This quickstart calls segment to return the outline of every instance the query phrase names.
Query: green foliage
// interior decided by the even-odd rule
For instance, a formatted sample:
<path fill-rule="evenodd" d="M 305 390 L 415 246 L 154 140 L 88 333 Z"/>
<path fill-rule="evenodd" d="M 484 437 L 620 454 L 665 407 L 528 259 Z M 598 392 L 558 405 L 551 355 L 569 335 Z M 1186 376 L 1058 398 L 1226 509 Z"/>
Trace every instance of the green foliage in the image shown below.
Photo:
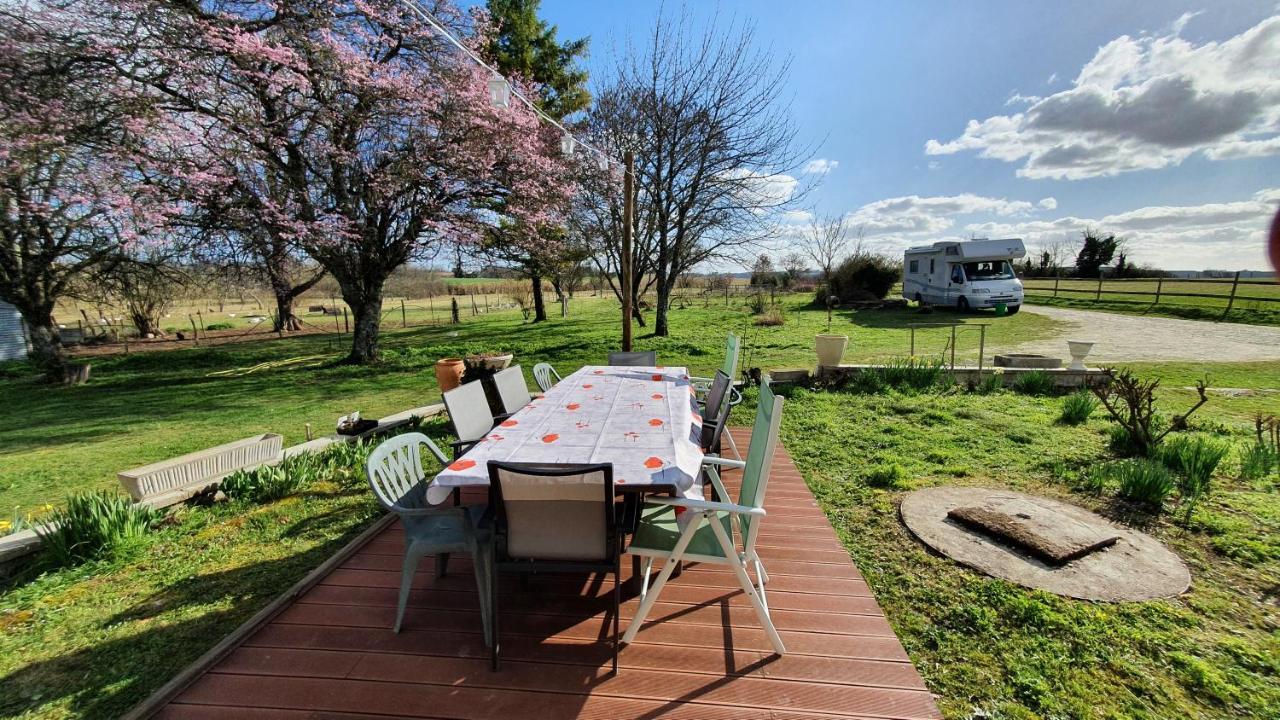
<path fill-rule="evenodd" d="M 319 461 L 313 454 L 302 454 L 287 458 L 278 465 L 260 467 L 249 471 L 238 471 L 225 478 L 220 485 L 222 491 L 231 499 L 257 503 L 267 503 L 294 494 L 319 476 Z"/>
<path fill-rule="evenodd" d="M 487 9 L 497 30 L 485 49 L 485 53 L 505 76 L 513 74 L 543 87 L 539 104 L 550 116 L 561 118 L 586 108 L 592 101 L 586 86 L 588 75 L 577 63 L 587 55 L 589 40 L 584 38 L 561 43 L 557 38 L 557 27 L 538 18 L 540 0 L 487 0 Z"/>
<path fill-rule="evenodd" d="M 1080 390 L 1064 398 L 1061 413 L 1059 417 L 1059 422 L 1069 425 L 1078 425 L 1086 422 L 1098 406 L 1098 402 L 1091 392 L 1087 390 Z"/>
<path fill-rule="evenodd" d="M 988 395 L 996 393 L 1003 389 L 1003 372 L 993 371 L 991 374 L 984 376 L 973 390 L 979 394 Z"/>
<path fill-rule="evenodd" d="M 1053 377 L 1043 370 L 1032 370 L 1018 375 L 1011 389 L 1021 394 L 1038 396 L 1051 395 L 1055 390 L 1055 385 Z"/>
<path fill-rule="evenodd" d="M 1276 471 L 1280 471 L 1280 453 L 1270 446 L 1262 442 L 1255 442 L 1244 447 L 1240 452 L 1240 478 L 1246 480 L 1259 480 Z"/>
<path fill-rule="evenodd" d="M 55 510 L 48 519 L 53 531 L 39 531 L 45 549 L 58 565 L 74 565 L 92 559 L 117 553 L 137 544 L 163 517 L 163 513 L 146 506 L 134 504 L 128 497 L 108 492 L 77 493 L 68 498 L 65 507 Z"/>
<path fill-rule="evenodd" d="M 764 293 L 756 292 L 750 295 L 747 300 L 747 306 L 751 313 L 758 315 L 764 313 L 768 307 L 768 303 L 763 294 Z"/>
<path fill-rule="evenodd" d="M 1110 264 L 1121 242 L 1112 234 L 1104 238 L 1090 230 L 1084 232 L 1084 237 L 1082 245 L 1076 259 L 1075 270 L 1077 277 L 1088 278 L 1098 278 L 1101 266 Z"/>
<path fill-rule="evenodd" d="M 938 389 L 951 385 L 952 378 L 941 359 L 927 359 L 912 357 L 896 357 L 870 370 L 878 376 L 882 386 L 903 390 L 925 391 Z"/>
<path fill-rule="evenodd" d="M 901 278 L 901 261 L 880 255 L 869 253 L 858 253 L 844 260 L 832 272 L 829 287 L 818 288 L 818 301 L 820 305 L 825 306 L 827 294 L 834 295 L 842 302 L 848 302 L 883 299 Z"/>
<path fill-rule="evenodd" d="M 1108 464 L 1100 469 L 1101 477 L 1099 482 L 1111 482 L 1118 486 L 1118 495 L 1126 499 L 1147 505 L 1156 510 L 1161 509 L 1165 501 L 1175 488 L 1175 480 L 1161 462 L 1140 458 Z"/>
<path fill-rule="evenodd" d="M 866 479 L 867 484 L 873 487 L 884 488 L 899 488 L 903 486 L 907 476 L 903 468 L 898 463 L 883 463 L 872 466 L 867 470 Z"/>
<path fill-rule="evenodd" d="M 209 331 L 224 330 L 230 330 L 236 328 L 232 323 L 220 322 L 214 322 L 216 323 L 211 323 L 205 326 L 205 329 Z"/>
<path fill-rule="evenodd" d="M 1229 447 L 1223 443 L 1200 437 L 1177 436 L 1164 442 L 1159 448 L 1156 454 L 1157 459 L 1178 475 L 1178 487 L 1185 517 L 1189 519 L 1196 504 L 1210 493 L 1212 475 L 1229 451 Z"/>

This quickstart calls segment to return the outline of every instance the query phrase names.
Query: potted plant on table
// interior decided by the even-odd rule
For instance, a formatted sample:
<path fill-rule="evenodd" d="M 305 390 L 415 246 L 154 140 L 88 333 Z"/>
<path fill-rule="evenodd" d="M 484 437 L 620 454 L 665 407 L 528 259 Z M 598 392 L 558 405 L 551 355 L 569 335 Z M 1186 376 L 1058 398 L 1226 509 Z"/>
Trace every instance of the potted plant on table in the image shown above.
<path fill-rule="evenodd" d="M 508 367 L 513 359 L 513 354 L 509 353 L 484 352 L 467 355 L 464 361 L 463 383 L 479 381 L 484 389 L 491 412 L 495 417 L 504 413 L 503 405 L 495 384 L 493 378 L 499 371 Z"/>

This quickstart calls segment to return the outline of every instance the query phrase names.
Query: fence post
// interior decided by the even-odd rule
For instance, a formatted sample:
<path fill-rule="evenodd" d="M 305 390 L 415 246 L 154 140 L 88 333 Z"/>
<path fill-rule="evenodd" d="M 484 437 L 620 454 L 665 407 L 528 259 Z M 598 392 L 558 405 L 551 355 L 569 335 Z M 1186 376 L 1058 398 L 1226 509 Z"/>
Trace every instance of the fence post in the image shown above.
<path fill-rule="evenodd" d="M 951 324 L 951 370 L 954 374 L 955 366 L 956 338 L 957 327 L 956 324 Z"/>
<path fill-rule="evenodd" d="M 349 322 L 348 315 L 347 307 L 343 307 L 343 319 L 344 331 L 349 334 L 350 332 Z"/>
<path fill-rule="evenodd" d="M 915 357 L 915 332 L 916 328 L 913 324 L 910 328 L 910 348 L 909 357 Z"/>
<path fill-rule="evenodd" d="M 979 384 L 982 380 L 983 360 L 985 349 L 985 333 L 986 325 L 980 325 L 980 343 L 978 363 L 978 371 L 977 380 Z"/>
<path fill-rule="evenodd" d="M 199 337 L 195 320 L 189 313 L 189 321 L 191 322 L 193 334 L 193 345 L 198 347 L 199 343 Z"/>
<path fill-rule="evenodd" d="M 1233 282 L 1225 311 L 1224 312 L 1224 319 L 1231 310 L 1233 305 L 1237 290 L 1241 272 L 1237 271 L 1234 276 Z"/>
<path fill-rule="evenodd" d="M 340 337 L 342 333 L 342 329 L 338 319 L 336 303 L 333 307 L 333 311 L 335 320 L 335 331 Z"/>
<path fill-rule="evenodd" d="M 403 297 L 400 302 L 400 306 L 402 317 L 402 327 L 407 328 L 407 320 L 405 308 L 405 302 Z"/>
<path fill-rule="evenodd" d="M 1095 295 L 1095 301 L 1100 300 L 1100 296 L 1102 291 L 1103 279 L 1100 271 L 1098 283 Z"/>
<path fill-rule="evenodd" d="M 1058 295 L 1059 290 L 1060 274 L 1055 275 L 1055 280 L 1053 292 L 1053 296 L 1055 299 Z"/>
<path fill-rule="evenodd" d="M 200 326 L 202 330 L 207 330 L 201 313 L 198 309 L 196 313 Z"/>
<path fill-rule="evenodd" d="M 452 324 L 459 324 L 460 321 L 459 316 L 459 309 L 456 296 L 451 296 L 451 316 Z"/>
<path fill-rule="evenodd" d="M 730 289 L 728 285 L 726 285 L 725 290 L 725 306 L 728 307 L 729 305 L 729 291 Z"/>
<path fill-rule="evenodd" d="M 1156 294 L 1155 295 L 1154 305 L 1159 305 L 1162 289 L 1163 277 L 1158 278 Z"/>

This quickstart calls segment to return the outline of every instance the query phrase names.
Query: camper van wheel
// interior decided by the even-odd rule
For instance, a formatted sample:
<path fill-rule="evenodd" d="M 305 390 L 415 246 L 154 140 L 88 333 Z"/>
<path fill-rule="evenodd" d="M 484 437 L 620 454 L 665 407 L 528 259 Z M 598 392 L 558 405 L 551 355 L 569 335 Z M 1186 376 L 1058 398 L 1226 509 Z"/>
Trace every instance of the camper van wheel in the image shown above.
<path fill-rule="evenodd" d="M 924 303 L 922 295 L 919 291 L 914 296 L 914 301 L 921 305 L 925 304 Z"/>
<path fill-rule="evenodd" d="M 1007 308 L 1007 313 L 1010 315 L 1016 314 L 1020 309 L 1020 305 L 1009 305 Z"/>
<path fill-rule="evenodd" d="M 958 298 L 956 306 L 957 311 L 964 313 L 969 312 L 970 308 L 969 303 L 965 297 L 962 296 Z"/>

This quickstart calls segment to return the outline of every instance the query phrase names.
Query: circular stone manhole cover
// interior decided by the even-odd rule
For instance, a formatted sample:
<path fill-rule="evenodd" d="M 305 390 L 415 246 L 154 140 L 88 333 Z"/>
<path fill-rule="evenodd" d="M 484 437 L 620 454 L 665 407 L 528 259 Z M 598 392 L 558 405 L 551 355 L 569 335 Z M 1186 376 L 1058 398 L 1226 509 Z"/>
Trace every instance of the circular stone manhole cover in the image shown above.
<path fill-rule="evenodd" d="M 1062 502 L 1002 489 L 971 487 L 935 487 L 912 492 L 903 499 L 899 515 L 910 531 L 931 548 L 964 565 L 1024 586 L 1074 598 L 1104 601 L 1134 601 L 1176 596 L 1190 586 L 1190 573 L 1179 557 L 1149 535 L 1112 523 L 1093 512 Z M 1094 534 L 1115 541 L 1058 565 L 1044 560 L 1009 539 L 1002 539 L 948 514 L 963 516 L 963 511 L 977 508 L 992 512 L 1009 507 L 1017 510 L 1013 518 L 1036 517 L 1032 533 L 1048 540 Z"/>

